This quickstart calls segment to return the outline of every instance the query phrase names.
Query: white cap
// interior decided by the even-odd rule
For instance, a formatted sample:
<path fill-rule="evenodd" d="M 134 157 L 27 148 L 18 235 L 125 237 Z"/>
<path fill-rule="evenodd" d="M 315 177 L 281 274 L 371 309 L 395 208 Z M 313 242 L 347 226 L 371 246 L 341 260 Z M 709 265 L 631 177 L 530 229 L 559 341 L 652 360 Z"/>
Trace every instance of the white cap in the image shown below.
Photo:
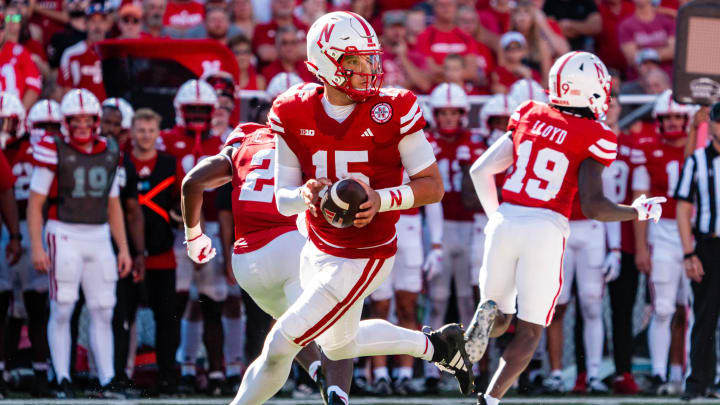
<path fill-rule="evenodd" d="M 526 40 L 523 34 L 519 32 L 515 31 L 509 31 L 502 35 L 500 42 L 501 48 L 505 49 L 509 45 L 514 42 L 517 42 L 524 46 L 528 45 L 527 44 Z"/>

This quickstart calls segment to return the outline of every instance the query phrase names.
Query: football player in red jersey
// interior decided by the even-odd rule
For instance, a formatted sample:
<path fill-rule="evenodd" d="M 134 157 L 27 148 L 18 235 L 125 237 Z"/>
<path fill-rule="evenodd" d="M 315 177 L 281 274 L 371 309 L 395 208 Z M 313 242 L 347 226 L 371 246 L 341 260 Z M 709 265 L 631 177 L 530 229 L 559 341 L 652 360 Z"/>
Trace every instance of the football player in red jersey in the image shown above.
<path fill-rule="evenodd" d="M 681 173 L 689 126 L 698 107 L 691 105 L 679 104 L 672 99 L 672 90 L 667 90 L 658 97 L 653 110 L 653 116 L 657 121 L 658 141 L 643 145 L 644 163 L 634 168 L 632 189 L 634 194 L 651 193 L 667 196 L 669 200 L 665 206 L 663 218 L 649 227 L 644 223 L 635 224 L 636 263 L 638 270 L 648 276 L 650 288 L 653 312 L 648 331 L 648 343 L 652 366 L 651 386 L 647 392 L 656 395 L 678 395 L 682 392 L 683 366 L 685 362 L 684 339 L 686 311 L 690 296 L 689 281 L 684 271 L 682 247 L 676 220 L 676 200 L 672 197 Z M 667 375 L 668 357 L 670 364 L 670 379 Z"/>
<path fill-rule="evenodd" d="M 209 187 L 217 187 L 226 182 L 232 182 L 232 213 L 234 218 L 235 238 L 232 257 L 232 275 L 237 282 L 264 311 L 277 320 L 302 293 L 297 262 L 306 239 L 298 230 L 295 216 L 288 217 L 280 214 L 274 201 L 274 136 L 266 125 L 252 124 L 241 124 L 230 135 L 222 152 L 203 161 L 188 174 L 183 183 L 183 216 L 186 223 L 196 223 L 199 219 L 203 202 L 202 191 Z M 341 405 L 347 402 L 353 360 L 329 363 L 323 358 L 323 368 L 327 377 L 327 384 L 319 367 L 321 357 L 317 345 L 310 344 L 298 354 L 297 360 L 321 387 L 324 401 L 330 404 Z M 190 239 L 188 245 L 188 256 L 201 263 L 211 259 L 206 257 L 200 258 L 198 249 L 207 246 L 203 241 L 207 237 L 201 234 L 195 241 Z"/>
<path fill-rule="evenodd" d="M 303 293 L 278 320 L 268 336 L 261 356 L 249 367 L 233 404 L 261 404 L 274 395 L 284 383 L 295 355 L 310 342 L 317 341 L 329 359 L 338 360 L 361 356 L 406 354 L 432 361 L 454 372 L 465 394 L 473 390 L 472 373 L 464 348 L 462 328 L 455 323 L 428 334 L 395 326 L 384 320 L 360 320 L 363 300 L 381 284 L 392 268 L 397 242 L 395 227 L 400 210 L 437 202 L 442 198 L 441 179 L 431 147 L 422 130 L 425 124 L 415 96 L 406 90 L 381 89 L 380 46 L 372 27 L 361 17 L 351 12 L 332 12 L 318 19 L 308 32 L 308 68 L 325 86 L 306 92 L 287 92 L 276 99 L 269 115 L 270 126 L 276 136 L 275 195 L 279 212 L 287 216 L 306 213 L 309 239 L 302 250 L 300 275 Z M 368 195 L 351 227 L 337 229 L 318 214 L 319 194 L 328 184 L 349 176 L 362 183 Z M 412 181 L 402 185 L 403 168 Z"/>
<path fill-rule="evenodd" d="M 487 346 L 488 338 L 499 336 L 505 332 L 517 307 L 518 319 L 514 337 L 503 353 L 499 367 L 486 393 L 478 393 L 478 404 L 496 405 L 530 361 L 542 334 L 542 329 L 550 323 L 562 284 L 562 260 L 569 229 L 568 219 L 573 199 L 578 192 L 583 212 L 587 217 L 601 221 L 658 220 L 661 214 L 664 197 L 648 198 L 641 196 L 631 206 L 615 204 L 605 197 L 601 178 L 603 169 L 615 160 L 617 147 L 615 134 L 605 125 L 597 120 L 607 111 L 610 94 L 610 77 L 605 66 L 595 55 L 585 52 L 571 52 L 560 57 L 552 67 L 549 75 L 550 105 L 529 100 L 518 107 L 511 117 L 507 133 L 496 142 L 472 165 L 471 175 L 479 198 L 489 218 L 483 264 L 480 276 L 481 302 L 468 330 L 467 351 L 473 361 L 480 360 Z M 513 165 L 504 182 L 500 206 L 493 175 Z"/>
<path fill-rule="evenodd" d="M 50 289 L 50 318 L 48 324 L 49 347 L 58 384 L 58 398 L 67 398 L 73 395 L 70 384 L 70 318 L 78 296 L 78 289 L 82 286 L 90 318 L 90 341 L 102 390 L 97 394 L 102 397 L 118 397 L 110 381 L 114 378 L 113 361 L 113 338 L 111 324 L 118 276 L 125 277 L 132 270 L 119 195 L 119 179 L 116 175 L 119 156 L 117 144 L 112 140 L 97 136 L 100 114 L 100 104 L 95 96 L 85 89 L 73 89 L 64 96 L 61 105 L 67 136 L 46 137 L 33 147 L 34 168 L 31 179 L 27 213 L 33 264 L 37 270 L 49 273 Z M 49 205 L 45 230 L 47 251 L 42 241 L 43 207 L 46 201 Z M 110 239 L 111 234 L 118 248 L 117 260 Z"/>
<path fill-rule="evenodd" d="M 209 264 L 197 265 L 187 257 L 182 235 L 178 234 L 175 246 L 175 252 L 177 259 L 176 282 L 178 309 L 184 309 L 190 295 L 190 291 L 193 284 L 197 289 L 199 300 L 190 302 L 187 317 L 183 318 L 181 330 L 181 347 L 183 362 L 181 384 L 181 391 L 193 392 L 196 380 L 195 361 L 198 355 L 201 338 L 208 350 L 209 370 L 208 393 L 219 394 L 222 386 L 223 374 L 223 349 L 222 306 L 228 295 L 228 288 L 222 264 L 218 260 Z M 216 93 L 212 86 L 202 80 L 193 79 L 186 82 L 180 87 L 174 100 L 177 127 L 161 133 L 162 144 L 160 149 L 174 156 L 178 165 L 177 172 L 179 181 L 202 159 L 217 154 L 222 148 L 221 137 L 212 135 L 212 116 L 218 102 Z M 217 246 L 221 246 L 217 213 L 213 204 L 207 204 L 203 211 L 205 232 L 213 237 Z M 212 190 L 207 198 L 215 195 Z"/>
<path fill-rule="evenodd" d="M 26 212 L 31 176 L 33 167 L 32 148 L 29 135 L 25 130 L 25 112 L 20 99 L 9 93 L 0 93 L 0 117 L 4 122 L 4 130 L 0 136 L 9 135 L 4 141 L 3 151 L 8 159 L 15 180 L 14 192 L 20 223 L 20 233 L 11 237 L 14 243 L 21 243 L 23 251 L 30 252 L 30 241 L 26 219 Z M 10 265 L 10 271 L 16 273 L 19 280 L 28 320 L 28 333 L 32 346 L 32 363 L 35 376 L 34 386 L 37 392 L 43 394 L 48 393 L 47 367 L 48 350 L 46 309 L 48 302 L 48 291 L 49 285 L 47 276 L 33 268 L 29 253 L 18 256 L 18 262 Z M 37 118 L 34 105 L 27 122 L 32 126 Z M 56 117 L 44 117 L 48 120 L 59 119 L 59 108 L 53 110 L 55 104 L 50 111 L 55 113 Z M 47 99 L 35 104 L 48 104 Z"/>

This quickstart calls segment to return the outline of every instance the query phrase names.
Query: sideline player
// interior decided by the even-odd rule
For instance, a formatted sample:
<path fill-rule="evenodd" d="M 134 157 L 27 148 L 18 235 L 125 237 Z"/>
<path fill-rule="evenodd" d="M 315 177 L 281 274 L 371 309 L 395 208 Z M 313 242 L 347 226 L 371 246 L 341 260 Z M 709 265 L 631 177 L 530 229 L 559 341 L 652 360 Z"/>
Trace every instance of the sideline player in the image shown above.
<path fill-rule="evenodd" d="M 48 335 L 51 356 L 58 384 L 58 398 L 67 398 L 73 395 L 70 383 L 70 317 L 78 297 L 78 288 L 82 286 L 90 316 L 90 342 L 101 386 L 100 397 L 118 397 L 110 385 L 114 376 L 113 363 L 113 338 L 111 325 L 118 275 L 123 278 L 132 270 L 120 201 L 117 171 L 119 155 L 117 145 L 113 140 L 97 136 L 100 114 L 100 104 L 93 94 L 84 89 L 73 89 L 66 94 L 60 105 L 67 136 L 45 137 L 33 149 L 35 164 L 31 180 L 28 207 L 28 227 L 31 240 L 33 264 L 37 270 L 49 273 L 51 302 Z M 42 244 L 43 207 L 44 203 L 49 202 L 48 217 L 45 232 L 49 254 Z M 119 250 L 116 259 L 110 239 L 110 233 Z"/>
<path fill-rule="evenodd" d="M 392 268 L 396 246 L 395 224 L 399 214 L 395 211 L 438 202 L 442 197 L 441 179 L 432 150 L 422 130 L 425 123 L 415 96 L 406 90 L 379 89 L 382 78 L 380 59 L 382 53 L 377 37 L 369 23 L 355 13 L 333 12 L 320 17 L 309 30 L 307 38 L 308 68 L 325 86 L 306 92 L 287 92 L 276 100 L 269 115 L 270 125 L 276 136 L 275 196 L 279 212 L 285 215 L 306 214 L 309 239 L 302 250 L 300 273 L 303 294 L 279 319 L 268 336 L 261 356 L 249 368 L 232 404 L 260 404 L 273 396 L 286 380 L 293 358 L 308 343 L 316 340 L 328 358 L 335 360 L 364 356 L 406 354 L 432 361 L 454 373 L 464 394 L 472 391 L 472 372 L 465 353 L 461 327 L 455 323 L 428 334 L 395 326 L 384 320 L 360 320 L 363 300 L 385 280 Z M 369 200 L 362 204 L 352 226 L 344 229 L 332 227 L 318 212 L 319 193 L 328 185 L 345 177 L 353 177 L 365 187 Z M 402 185 L 403 168 L 412 181 Z"/>
<path fill-rule="evenodd" d="M 589 218 L 606 221 L 659 219 L 664 197 L 650 198 L 640 197 L 631 206 L 617 205 L 604 196 L 601 177 L 603 171 L 616 157 L 616 136 L 608 127 L 596 120 L 607 111 L 610 94 L 610 77 L 605 66 L 595 55 L 585 52 L 572 52 L 559 57 L 549 73 L 550 105 L 530 100 L 520 105 L 511 117 L 507 133 L 473 164 L 471 174 L 478 196 L 490 219 L 486 231 L 487 238 L 480 278 L 481 302 L 469 328 L 467 348 L 472 360 L 477 360 L 484 354 L 488 338 L 502 335 L 509 325 L 517 306 L 518 318 L 514 337 L 503 353 L 499 366 L 486 393 L 478 393 L 478 404 L 496 405 L 528 364 L 542 335 L 542 329 L 550 323 L 558 296 L 562 287 L 562 260 L 569 229 L 568 219 L 573 198 L 578 191 L 583 213 Z M 513 164 L 513 168 L 504 181 L 502 194 L 504 204 L 500 205 L 493 175 L 508 169 Z"/>
<path fill-rule="evenodd" d="M 23 250 L 18 262 L 10 266 L 11 276 L 19 280 L 22 293 L 22 301 L 28 317 L 28 335 L 31 341 L 32 355 L 32 365 L 35 377 L 34 391 L 41 395 L 48 393 L 48 381 L 47 372 L 48 368 L 47 313 L 49 283 L 46 275 L 33 268 L 30 253 L 30 240 L 26 219 L 27 203 L 33 166 L 32 148 L 29 133 L 25 131 L 25 112 L 20 100 L 10 93 L 0 93 L 0 118 L 5 121 L 3 131 L 9 138 L 4 140 L 3 150 L 10 164 L 15 181 L 14 192 L 20 223 L 20 233 L 11 238 L 20 242 Z M 50 104 L 46 99 L 34 105 L 27 120 L 31 127 L 39 120 L 61 122 L 57 104 Z M 36 106 L 43 107 L 43 103 L 46 109 L 41 112 L 44 116 L 39 116 Z"/>
<path fill-rule="evenodd" d="M 665 206 L 663 218 L 653 224 L 635 223 L 636 264 L 639 271 L 648 275 L 653 312 L 648 331 L 648 344 L 652 366 L 651 384 L 647 391 L 653 395 L 678 395 L 682 393 L 683 367 L 686 353 L 684 348 L 686 312 L 690 297 L 690 284 L 684 270 L 682 246 L 676 220 L 676 202 L 673 196 L 684 162 L 684 153 L 688 138 L 688 130 L 697 107 L 693 105 L 680 104 L 672 100 L 672 90 L 667 90 L 658 97 L 652 113 L 656 121 L 659 137 L 654 143 L 646 143 L 641 148 L 645 161 L 633 170 L 633 194 L 651 193 L 668 196 L 668 202 Z M 670 361 L 669 382 L 667 373 L 668 356 Z"/>
<path fill-rule="evenodd" d="M 189 317 L 183 319 L 181 330 L 182 374 L 180 387 L 181 391 L 192 393 L 195 389 L 196 376 L 195 363 L 199 348 L 201 337 L 207 351 L 209 365 L 207 391 L 212 394 L 218 393 L 223 385 L 224 336 L 222 321 L 223 302 L 227 298 L 228 288 L 222 264 L 218 261 L 202 265 L 194 264 L 185 253 L 186 249 L 182 244 L 182 235 L 178 233 L 175 246 L 175 253 L 177 260 L 176 278 L 177 303 L 180 310 L 184 310 L 189 298 L 192 285 L 197 288 L 198 300 L 190 303 Z M 219 105 L 215 90 L 205 81 L 192 79 L 184 83 L 178 90 L 174 103 L 177 125 L 173 129 L 162 132 L 160 149 L 176 157 L 178 180 L 183 178 L 198 162 L 207 157 L 217 154 L 222 149 L 222 141 L 220 137 L 211 135 L 213 111 Z M 204 229 L 207 234 L 212 236 L 216 245 L 221 246 L 217 213 L 213 204 L 206 204 L 203 211 Z M 208 194 L 214 196 L 214 191 Z"/>
<path fill-rule="evenodd" d="M 205 160 L 188 173 L 183 183 L 183 216 L 186 223 L 199 222 L 202 203 L 202 191 L 231 181 L 235 237 L 232 259 L 233 277 L 261 308 L 274 318 L 278 319 L 302 293 L 297 259 L 305 242 L 305 238 L 297 229 L 296 216 L 286 217 L 277 211 L 273 193 L 275 157 L 274 152 L 274 136 L 267 126 L 256 124 L 242 124 L 231 133 L 222 152 Z M 327 403 L 340 405 L 347 402 L 352 370 L 352 360 L 332 364 L 322 362 L 327 376 L 327 387 L 321 387 L 324 382 L 320 370 L 320 353 L 316 345 L 312 344 L 298 354 L 297 360 L 323 390 L 323 398 Z M 200 233 L 196 240 L 188 237 L 188 254 L 195 261 L 205 263 L 212 258 L 213 252 L 203 258 L 197 248 L 203 246 L 205 235 Z M 199 229 L 188 228 L 187 233 L 198 233 Z"/>

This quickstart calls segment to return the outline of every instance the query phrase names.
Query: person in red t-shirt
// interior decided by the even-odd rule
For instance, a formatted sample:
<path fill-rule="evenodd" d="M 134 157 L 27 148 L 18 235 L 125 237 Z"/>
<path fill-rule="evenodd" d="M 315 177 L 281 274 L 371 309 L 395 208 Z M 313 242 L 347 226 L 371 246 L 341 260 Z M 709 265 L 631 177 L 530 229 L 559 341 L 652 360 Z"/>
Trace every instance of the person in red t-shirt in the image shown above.
<path fill-rule="evenodd" d="M 457 0 L 437 0 L 434 5 L 435 22 L 422 33 L 418 38 L 417 48 L 425 55 L 429 70 L 435 83 L 439 83 L 443 81 L 442 65 L 445 57 L 451 54 L 460 54 L 466 59 L 463 76 L 467 80 L 474 80 L 477 75 L 477 62 L 474 55 L 477 54 L 477 42 L 471 37 L 456 26 Z"/>
<path fill-rule="evenodd" d="M 239 70 L 239 75 L 236 80 L 239 90 L 264 90 L 266 86 L 266 80 L 262 75 L 258 73 L 253 63 L 253 54 L 250 39 L 243 34 L 239 34 L 232 38 L 228 42 L 228 46 L 234 54 Z"/>
<path fill-rule="evenodd" d="M 23 45 L 30 53 L 33 61 L 43 75 L 47 75 L 50 70 L 47 60 L 47 56 L 45 48 L 41 42 L 32 37 L 29 26 L 27 22 L 29 20 L 31 11 L 27 4 L 27 0 L 14 0 L 5 10 L 5 21 L 7 28 L 6 33 L 8 40 Z"/>
<path fill-rule="evenodd" d="M 673 73 L 672 68 L 672 63 L 675 53 L 675 21 L 673 17 L 659 13 L 651 0 L 634 0 L 635 6 L 634 14 L 624 19 L 618 26 L 618 41 L 629 66 L 627 73 L 629 79 L 635 79 L 638 75 L 636 63 L 636 53 L 646 48 L 654 48 L 657 52 L 661 63 L 661 67 L 671 78 Z"/>
<path fill-rule="evenodd" d="M 315 77 L 307 69 L 304 62 L 304 52 L 301 53 L 301 42 L 298 38 L 298 31 L 292 24 L 278 28 L 275 38 L 275 44 L 278 57 L 275 61 L 266 66 L 262 71 L 263 76 L 269 81 L 277 74 L 282 72 L 295 73 L 305 82 L 311 82 L 315 81 Z"/>
<path fill-rule="evenodd" d="M 252 41 L 253 49 L 261 64 L 267 64 L 278 59 L 279 55 L 277 50 L 275 37 L 279 27 L 290 25 L 297 27 L 298 40 L 303 39 L 308 29 L 306 25 L 293 16 L 294 0 L 272 0 L 272 20 L 267 23 L 257 25 L 252 36 Z"/>
<path fill-rule="evenodd" d="M 627 62 L 623 53 L 620 48 L 618 33 L 618 28 L 622 20 L 634 13 L 634 4 L 625 0 L 603 0 L 598 3 L 598 10 L 602 18 L 602 30 L 599 34 L 595 36 L 595 51 L 600 58 L 607 64 L 608 68 L 612 68 L 624 73 L 627 68 Z"/>
<path fill-rule="evenodd" d="M 42 34 L 42 44 L 44 49 L 48 45 L 51 37 L 56 33 L 61 32 L 68 21 L 68 16 L 66 10 L 64 10 L 64 0 L 44 0 L 39 2 L 33 2 L 33 6 L 30 10 L 30 25 L 39 29 Z"/>
<path fill-rule="evenodd" d="M 107 96 L 104 88 L 100 58 L 95 48 L 97 42 L 104 40 L 109 28 L 109 19 L 102 4 L 92 4 L 88 9 L 86 17 L 87 27 L 87 39 L 67 48 L 62 54 L 57 80 L 58 85 L 64 93 L 73 88 L 84 88 L 90 91 L 102 102 Z"/>
<path fill-rule="evenodd" d="M 398 87 L 416 90 L 425 93 L 430 90 L 432 82 L 425 72 L 426 64 L 424 55 L 416 49 L 409 46 L 405 38 L 406 31 L 405 24 L 406 12 L 402 10 L 387 11 L 383 16 L 384 29 L 380 39 L 383 47 L 384 53 L 382 60 L 382 65 L 384 74 L 383 85 L 390 87 Z"/>
<path fill-rule="evenodd" d="M 41 91 L 42 83 L 40 74 L 36 65 L 33 61 L 30 52 L 21 45 L 12 41 L 6 29 L 0 29 L 0 72 L 0 91 L 4 91 L 12 93 L 20 99 L 26 109 L 30 108 L 37 100 Z M 3 25 L 5 20 L 2 16 Z"/>
<path fill-rule="evenodd" d="M 193 0 L 175 0 L 167 2 L 165 13 L 163 17 L 163 25 L 181 34 L 193 27 L 202 24 L 205 18 L 205 8 L 202 4 Z"/>
<path fill-rule="evenodd" d="M 527 43 L 525 37 L 517 31 L 512 31 L 504 34 L 501 38 L 501 52 L 498 59 L 498 65 L 493 73 L 491 73 L 492 82 L 491 86 L 493 93 L 507 93 L 512 85 L 518 80 L 525 78 L 530 78 L 538 82 L 542 80 L 538 71 L 525 65 L 524 61 L 528 53 Z"/>

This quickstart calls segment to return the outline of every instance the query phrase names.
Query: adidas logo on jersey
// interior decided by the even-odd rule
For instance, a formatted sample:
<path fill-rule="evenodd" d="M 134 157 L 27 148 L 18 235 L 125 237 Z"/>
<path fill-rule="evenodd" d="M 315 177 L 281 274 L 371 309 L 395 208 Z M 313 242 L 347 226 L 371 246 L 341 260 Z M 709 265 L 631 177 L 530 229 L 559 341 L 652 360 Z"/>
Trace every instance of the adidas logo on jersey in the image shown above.
<path fill-rule="evenodd" d="M 363 132 L 361 136 L 364 137 L 373 137 L 374 135 L 370 129 L 368 128 Z"/>
<path fill-rule="evenodd" d="M 305 136 L 314 136 L 315 132 L 314 130 L 310 129 L 300 129 L 300 135 Z"/>

